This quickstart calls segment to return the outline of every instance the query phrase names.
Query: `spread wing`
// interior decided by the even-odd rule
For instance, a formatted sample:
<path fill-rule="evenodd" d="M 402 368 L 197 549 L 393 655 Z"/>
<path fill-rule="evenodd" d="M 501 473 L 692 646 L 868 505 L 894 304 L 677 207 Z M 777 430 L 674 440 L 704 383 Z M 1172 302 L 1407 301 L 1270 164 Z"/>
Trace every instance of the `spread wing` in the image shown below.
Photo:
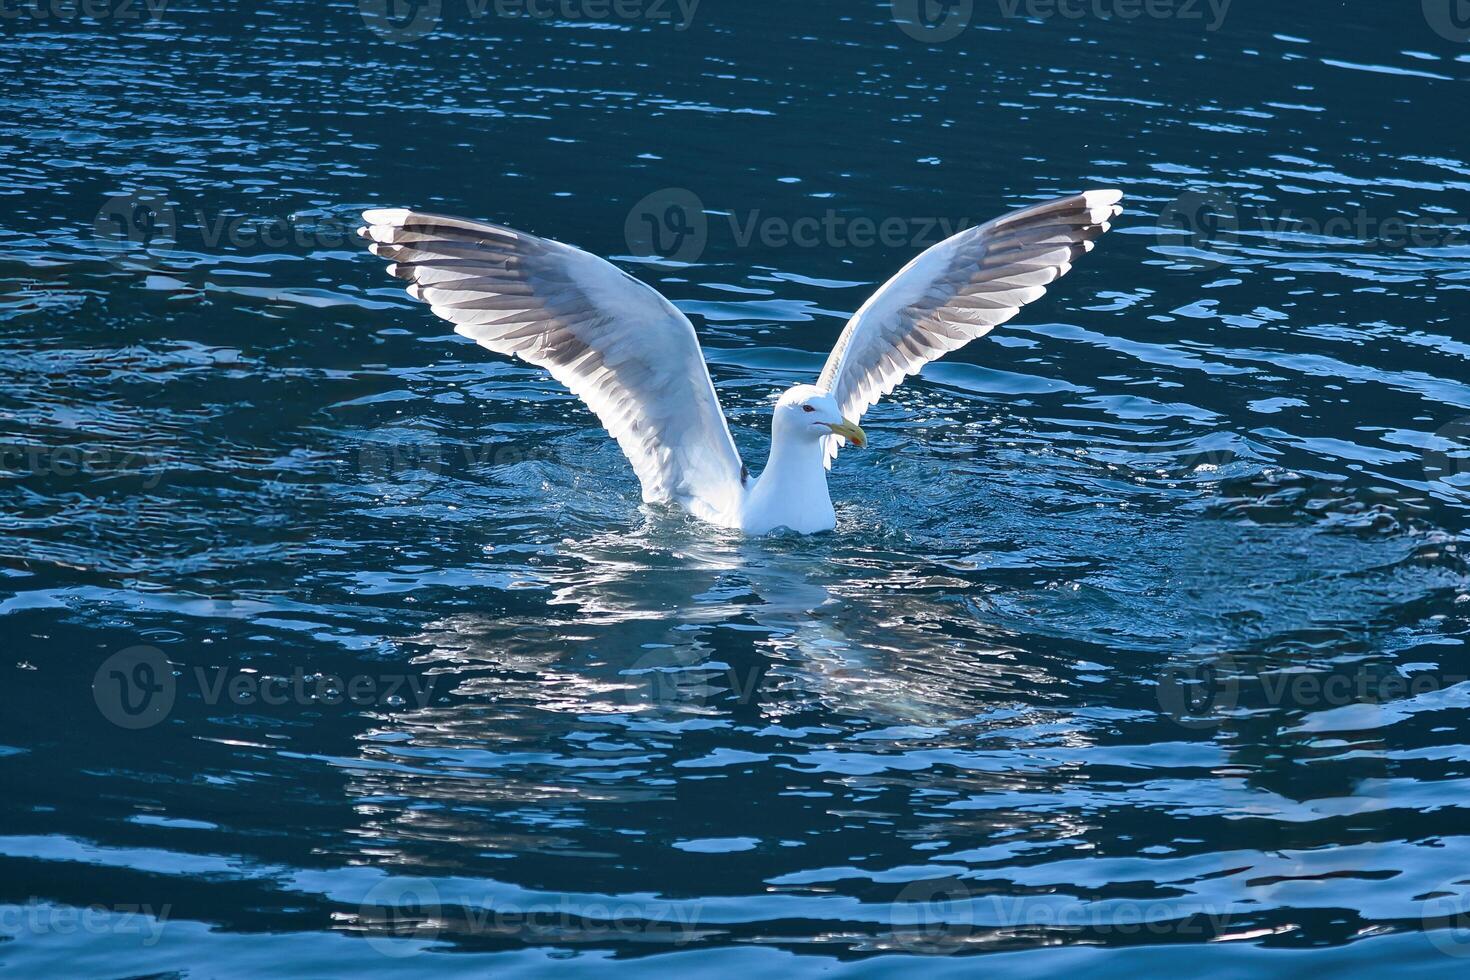
<path fill-rule="evenodd" d="M 857 421 L 872 404 L 926 364 L 982 336 L 1046 292 L 1046 286 L 1069 271 L 1073 262 L 1089 250 L 1121 211 L 1119 191 L 1092 191 L 1023 209 L 959 233 L 921 253 L 872 295 L 848 322 L 826 363 L 817 385 L 833 393 L 845 418 Z M 826 438 L 826 456 L 828 467 L 845 440 L 835 435 Z"/>
<path fill-rule="evenodd" d="M 698 516 L 718 522 L 739 507 L 744 472 L 690 321 L 662 295 L 602 259 L 572 247 L 496 225 L 401 209 L 366 210 L 360 235 L 371 240 L 373 253 L 391 260 L 390 274 L 410 281 L 407 292 L 454 325 L 455 331 L 498 353 L 515 356 L 542 367 L 584 401 L 622 448 L 640 480 L 645 502 L 676 502 Z"/>

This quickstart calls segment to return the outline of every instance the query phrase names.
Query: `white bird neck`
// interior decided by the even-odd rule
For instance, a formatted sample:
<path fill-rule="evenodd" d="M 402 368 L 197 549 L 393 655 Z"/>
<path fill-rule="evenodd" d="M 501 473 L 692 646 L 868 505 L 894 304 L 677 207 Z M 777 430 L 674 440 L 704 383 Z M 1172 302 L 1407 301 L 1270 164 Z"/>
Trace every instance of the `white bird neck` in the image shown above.
<path fill-rule="evenodd" d="M 759 534 L 783 526 L 800 533 L 812 533 L 835 528 L 835 517 L 827 485 L 827 474 L 822 440 L 780 431 L 773 433 L 771 451 L 765 468 L 748 494 L 742 516 L 742 526 L 747 532 Z"/>

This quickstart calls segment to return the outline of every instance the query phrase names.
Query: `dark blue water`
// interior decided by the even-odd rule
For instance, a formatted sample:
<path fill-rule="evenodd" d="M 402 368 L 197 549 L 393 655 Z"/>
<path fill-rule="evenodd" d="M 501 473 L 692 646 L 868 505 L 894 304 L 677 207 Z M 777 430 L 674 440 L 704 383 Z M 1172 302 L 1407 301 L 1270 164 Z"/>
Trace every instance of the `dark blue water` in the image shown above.
<path fill-rule="evenodd" d="M 1389 969 L 1462 976 L 1470 949 L 1470 649 L 1470 149 L 1465 129 L 1470 35 L 1448 2 L 1182 5 L 975 3 L 968 13 L 876 2 L 629 4 L 558 7 L 548 19 L 451 0 L 379 15 L 382 3 L 104 4 L 68 20 L 47 3 L 9 4 L 0 20 L 0 448 L 0 967 L 13 976 L 475 975 L 553 971 L 887 973 L 1363 975 Z M 632 472 L 579 403 L 536 370 L 486 354 L 412 303 L 350 234 L 361 207 L 412 205 L 498 221 L 603 253 L 671 297 L 695 322 L 744 458 L 760 466 L 773 394 L 815 376 L 849 313 L 916 251 L 951 229 L 1057 194 L 1116 185 L 1131 210 L 1070 276 L 1013 322 L 911 381 L 864 418 L 874 447 L 837 461 L 838 533 L 810 539 L 746 540 L 641 506 Z"/>

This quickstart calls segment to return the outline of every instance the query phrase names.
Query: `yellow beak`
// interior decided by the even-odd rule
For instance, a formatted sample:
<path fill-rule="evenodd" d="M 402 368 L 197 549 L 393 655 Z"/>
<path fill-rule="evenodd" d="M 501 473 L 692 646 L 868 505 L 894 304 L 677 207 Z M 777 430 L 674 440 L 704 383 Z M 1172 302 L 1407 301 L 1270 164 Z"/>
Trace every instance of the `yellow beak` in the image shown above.
<path fill-rule="evenodd" d="M 845 438 L 857 448 L 864 448 L 867 443 L 867 437 L 863 430 L 854 422 L 845 419 L 839 424 L 828 424 L 832 432 Z"/>

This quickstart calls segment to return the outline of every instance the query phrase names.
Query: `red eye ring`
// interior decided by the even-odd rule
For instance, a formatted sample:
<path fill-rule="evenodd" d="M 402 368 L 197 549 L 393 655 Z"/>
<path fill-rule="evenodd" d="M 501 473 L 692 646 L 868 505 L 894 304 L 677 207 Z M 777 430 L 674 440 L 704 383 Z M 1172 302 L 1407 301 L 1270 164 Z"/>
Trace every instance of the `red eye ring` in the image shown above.
<path fill-rule="evenodd" d="M 803 405 L 801 409 L 805 412 L 810 413 L 815 411 L 814 407 L 810 405 Z"/>

